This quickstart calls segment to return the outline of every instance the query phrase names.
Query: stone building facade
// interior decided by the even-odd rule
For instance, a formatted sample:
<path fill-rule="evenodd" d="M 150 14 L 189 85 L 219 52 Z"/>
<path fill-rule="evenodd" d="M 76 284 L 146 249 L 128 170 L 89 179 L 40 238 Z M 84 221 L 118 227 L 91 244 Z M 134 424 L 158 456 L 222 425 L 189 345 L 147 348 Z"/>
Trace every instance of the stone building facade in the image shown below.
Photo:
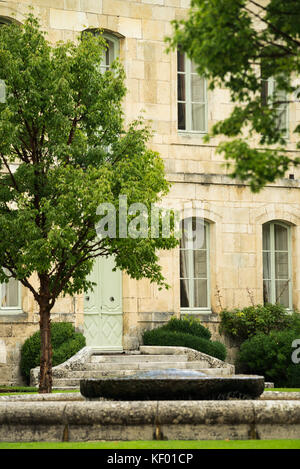
<path fill-rule="evenodd" d="M 160 291 L 146 280 L 136 281 L 119 272 L 113 273 L 111 261 L 97 263 L 93 274 L 99 283 L 93 293 L 72 298 L 60 298 L 53 310 L 53 320 L 74 322 L 76 328 L 84 332 L 88 343 L 97 349 L 116 351 L 138 349 L 142 331 L 161 324 L 173 315 L 193 314 L 212 330 L 214 338 L 218 338 L 218 314 L 222 308 L 232 308 L 261 303 L 265 300 L 275 301 L 279 299 L 290 309 L 300 308 L 300 281 L 297 273 L 300 269 L 300 207 L 299 203 L 300 177 L 299 170 L 291 169 L 284 179 L 269 185 L 258 194 L 253 194 L 248 186 L 231 179 L 226 173 L 222 156 L 215 152 L 218 138 L 206 145 L 202 138 L 214 123 L 228 115 L 233 106 L 225 89 L 207 91 L 207 84 L 193 73 L 193 65 L 175 52 L 167 53 L 164 38 L 172 32 L 170 20 L 186 17 L 190 0 L 11 0 L 0 3 L 0 18 L 22 22 L 31 6 L 52 43 L 61 40 L 76 40 L 79 32 L 88 29 L 102 28 L 108 40 L 112 58 L 118 54 L 126 70 L 126 84 L 128 92 L 124 101 L 124 111 L 129 123 L 143 111 L 145 118 L 150 121 L 154 132 L 150 146 L 159 152 L 164 161 L 168 180 L 173 184 L 164 204 L 175 209 L 189 208 L 189 217 L 196 217 L 199 209 L 205 221 L 205 239 L 197 253 L 178 248 L 160 255 L 163 272 L 172 289 Z M 11 384 L 20 382 L 19 368 L 20 348 L 25 339 L 39 328 L 38 309 L 30 293 L 20 288 L 18 301 L 10 308 L 2 301 L 0 311 L 0 384 Z M 291 129 L 300 124 L 300 102 L 290 103 L 287 113 L 289 128 L 287 151 L 296 152 L 296 144 Z"/>

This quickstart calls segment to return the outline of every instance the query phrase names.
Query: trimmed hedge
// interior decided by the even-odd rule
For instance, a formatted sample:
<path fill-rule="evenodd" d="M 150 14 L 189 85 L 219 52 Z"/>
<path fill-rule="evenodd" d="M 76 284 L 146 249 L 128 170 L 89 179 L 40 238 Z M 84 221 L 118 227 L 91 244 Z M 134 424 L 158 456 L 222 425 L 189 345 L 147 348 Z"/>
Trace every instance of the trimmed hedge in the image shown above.
<path fill-rule="evenodd" d="M 163 346 L 169 346 L 188 347 L 219 359 L 224 361 L 226 357 L 226 349 L 224 345 L 217 341 L 212 341 L 204 337 L 185 332 L 181 332 L 180 328 L 185 329 L 186 325 L 178 324 L 173 319 L 166 325 L 149 331 L 145 331 L 143 335 L 143 341 L 144 345 Z M 200 328 L 196 328 L 199 334 L 203 332 Z M 173 330 L 168 329 L 171 321 L 171 329 L 174 328 Z M 181 319 L 176 321 L 182 321 Z M 192 328 L 189 330 L 193 330 L 193 326 Z M 210 332 L 208 333 L 210 338 Z"/>
<path fill-rule="evenodd" d="M 187 333 L 196 336 L 209 340 L 211 339 L 211 334 L 209 330 L 205 327 L 197 320 L 192 318 L 186 317 L 179 319 L 172 317 L 168 322 L 168 323 L 161 327 L 163 328 L 161 329 L 177 332 Z"/>
<path fill-rule="evenodd" d="M 52 358 L 52 362 L 53 366 L 59 365 L 74 355 L 86 345 L 85 337 L 81 333 L 75 332 L 75 328 L 71 323 L 63 322 L 52 322 L 51 326 Z M 27 383 L 29 383 L 30 377 L 30 370 L 40 365 L 40 350 L 41 346 L 40 331 L 38 331 L 25 341 L 21 349 L 21 363 L 20 361 L 21 372 Z"/>

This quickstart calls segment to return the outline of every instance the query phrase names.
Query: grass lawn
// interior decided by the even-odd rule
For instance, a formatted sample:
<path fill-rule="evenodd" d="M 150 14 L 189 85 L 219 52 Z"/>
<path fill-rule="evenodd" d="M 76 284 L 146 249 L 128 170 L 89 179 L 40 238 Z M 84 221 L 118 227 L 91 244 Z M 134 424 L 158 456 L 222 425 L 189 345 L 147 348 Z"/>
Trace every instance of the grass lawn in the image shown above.
<path fill-rule="evenodd" d="M 265 391 L 272 391 L 289 392 L 300 392 L 300 388 L 266 388 Z"/>
<path fill-rule="evenodd" d="M 113 450 L 125 449 L 191 449 L 195 450 L 200 449 L 272 449 L 300 449 L 300 440 L 218 440 L 196 441 L 185 441 L 177 440 L 175 441 L 119 441 L 105 442 L 101 441 L 97 442 L 81 442 L 55 443 L 57 442 L 12 443 L 0 442 L 0 450 L 5 449 L 92 449 L 115 449 Z"/>
<path fill-rule="evenodd" d="M 8 395 L 37 394 L 38 392 L 37 388 L 33 387 L 16 387 L 0 386 L 0 396 L 2 395 L 6 396 Z M 56 393 L 62 393 L 79 392 L 79 389 L 73 389 L 71 390 L 54 390 L 51 392 Z"/>

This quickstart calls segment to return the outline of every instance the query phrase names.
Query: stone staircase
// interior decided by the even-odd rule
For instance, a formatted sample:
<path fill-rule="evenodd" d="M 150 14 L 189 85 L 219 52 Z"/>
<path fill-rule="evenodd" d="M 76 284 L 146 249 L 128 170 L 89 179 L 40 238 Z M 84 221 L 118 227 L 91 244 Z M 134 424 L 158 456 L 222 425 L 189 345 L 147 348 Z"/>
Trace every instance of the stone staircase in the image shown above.
<path fill-rule="evenodd" d="M 200 371 L 211 376 L 226 376 L 234 374 L 234 366 L 195 350 L 183 347 L 169 347 L 141 346 L 139 351 L 120 353 L 101 353 L 96 351 L 90 347 L 85 347 L 79 352 L 67 361 L 53 368 L 53 388 L 58 389 L 79 389 L 81 379 L 109 377 L 118 376 L 127 376 L 142 371 L 169 369 L 179 369 Z M 36 368 L 31 371 L 31 386 L 38 386 L 39 372 L 39 368 Z"/>

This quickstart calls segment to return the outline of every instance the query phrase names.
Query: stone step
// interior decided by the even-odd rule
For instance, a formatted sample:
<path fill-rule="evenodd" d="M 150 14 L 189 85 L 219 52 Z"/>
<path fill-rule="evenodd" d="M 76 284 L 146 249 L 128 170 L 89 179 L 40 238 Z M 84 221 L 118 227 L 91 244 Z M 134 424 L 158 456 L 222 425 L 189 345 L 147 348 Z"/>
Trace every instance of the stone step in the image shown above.
<path fill-rule="evenodd" d="M 201 360 L 194 362 L 187 362 L 189 361 L 181 362 L 170 361 L 160 362 L 156 362 L 122 363 L 86 363 L 83 369 L 82 365 L 73 371 L 80 371 L 84 370 L 91 371 L 121 370 L 132 369 L 136 370 L 143 369 L 147 370 L 151 369 L 155 370 L 156 369 L 177 368 L 182 369 L 193 369 L 194 366 L 202 368 L 207 368 L 207 363 Z"/>
<path fill-rule="evenodd" d="M 92 355 L 90 359 L 90 363 L 121 363 L 119 364 L 130 363 L 153 362 L 157 363 L 158 362 L 188 362 L 188 355 L 166 355 L 155 355 L 157 354 L 137 355 L 121 354 L 119 355 Z"/>
<path fill-rule="evenodd" d="M 174 346 L 175 347 L 169 346 L 140 346 L 140 353 L 143 355 L 167 355 L 169 356 L 178 353 L 178 347 Z"/>
<path fill-rule="evenodd" d="M 99 379 L 105 377 L 128 376 L 135 374 L 138 371 L 147 371 L 150 369 L 148 367 L 137 370 L 138 369 L 125 369 L 113 370 L 109 369 L 103 370 L 95 370 L 73 371 L 68 372 L 64 378 L 53 378 L 53 386 L 56 388 L 65 388 L 78 387 L 79 389 L 81 379 Z M 229 376 L 230 374 L 229 369 L 223 368 L 204 368 L 199 365 L 199 362 L 189 362 L 188 361 L 189 365 L 188 369 L 196 371 L 202 372 L 210 376 Z M 176 369 L 186 369 L 188 368 L 180 368 L 176 367 Z M 159 369 L 167 369 L 171 367 L 169 367 Z"/>
<path fill-rule="evenodd" d="M 195 362 L 191 362 L 183 361 L 185 362 L 176 361 L 172 361 L 148 362 L 147 361 L 143 362 L 121 363 L 109 362 L 97 363 L 97 368 L 93 366 L 91 371 L 114 371 L 130 369 L 135 370 L 145 370 L 166 369 L 170 368 L 185 369 L 197 369 L 202 368 L 207 366 L 205 362 L 199 361 Z M 87 369 L 87 364 L 84 368 Z M 95 365 L 94 363 L 90 365 Z M 79 373 L 82 371 L 78 371 Z"/>

